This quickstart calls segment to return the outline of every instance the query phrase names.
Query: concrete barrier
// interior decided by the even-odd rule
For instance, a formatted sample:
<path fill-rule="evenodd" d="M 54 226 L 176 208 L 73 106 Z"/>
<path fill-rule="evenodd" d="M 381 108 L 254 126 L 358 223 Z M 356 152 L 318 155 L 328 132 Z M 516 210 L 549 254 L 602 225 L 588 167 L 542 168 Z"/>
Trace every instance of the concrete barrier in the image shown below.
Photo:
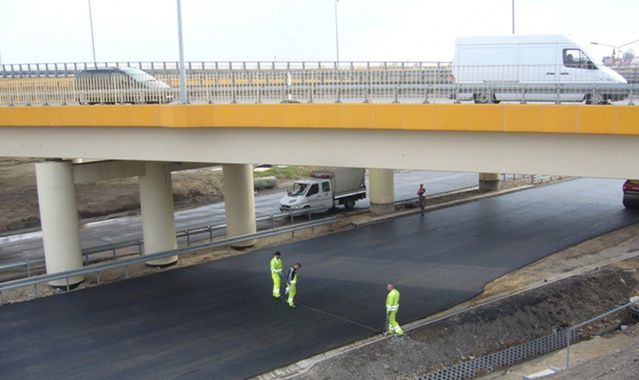
<path fill-rule="evenodd" d="M 254 180 L 254 189 L 257 190 L 269 189 L 273 188 L 277 185 L 277 181 L 276 177 L 272 176 L 268 176 L 266 177 L 255 177 Z"/>

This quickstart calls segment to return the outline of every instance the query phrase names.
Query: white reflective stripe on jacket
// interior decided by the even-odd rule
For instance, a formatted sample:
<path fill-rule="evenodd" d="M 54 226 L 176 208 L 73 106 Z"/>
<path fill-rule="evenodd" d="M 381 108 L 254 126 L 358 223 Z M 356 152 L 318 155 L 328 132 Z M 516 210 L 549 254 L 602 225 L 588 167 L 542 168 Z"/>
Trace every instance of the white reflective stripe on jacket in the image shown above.
<path fill-rule="evenodd" d="M 386 309 L 388 313 L 389 312 L 398 311 L 399 305 L 399 304 L 397 305 L 386 305 Z"/>

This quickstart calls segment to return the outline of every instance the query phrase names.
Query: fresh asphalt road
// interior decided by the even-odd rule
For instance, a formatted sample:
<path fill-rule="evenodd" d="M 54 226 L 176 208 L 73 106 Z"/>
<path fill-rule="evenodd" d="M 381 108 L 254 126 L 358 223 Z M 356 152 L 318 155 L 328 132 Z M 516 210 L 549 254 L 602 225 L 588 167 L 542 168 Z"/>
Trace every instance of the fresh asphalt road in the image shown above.
<path fill-rule="evenodd" d="M 244 378 L 374 334 L 384 323 L 385 283 L 394 282 L 402 292 L 398 320 L 405 323 L 419 319 L 464 301 L 479 293 L 486 283 L 499 276 L 592 237 L 639 222 L 639 213 L 622 208 L 619 180 L 581 179 L 509 194 L 430 212 L 423 217 L 415 214 L 347 231 L 208 263 L 0 308 L 0 372 L 3 378 L 37 379 L 122 378 Z M 281 250 L 286 266 L 297 261 L 304 263 L 298 281 L 298 309 L 290 310 L 282 303 L 272 301 L 268 263 L 275 248 Z"/>
<path fill-rule="evenodd" d="M 477 174 L 470 173 L 435 172 L 419 171 L 402 171 L 396 173 L 395 180 L 396 200 L 414 198 L 419 183 L 424 183 L 430 195 L 477 185 Z M 142 237 L 142 229 L 140 216 L 136 215 L 83 224 L 80 231 L 82 248 L 94 247 L 117 242 L 134 240 Z M 22 234 L 0 237 L 0 263 L 14 262 L 25 259 L 34 260 L 43 259 L 42 234 L 38 231 Z M 206 206 L 178 211 L 175 215 L 177 230 L 181 230 L 208 225 L 221 225 L 225 223 L 225 214 L 224 203 L 215 203 Z M 266 216 L 279 212 L 279 201 L 284 195 L 284 191 L 260 194 L 256 198 L 256 217 Z M 368 199 L 357 202 L 357 208 L 364 208 L 369 206 Z"/>

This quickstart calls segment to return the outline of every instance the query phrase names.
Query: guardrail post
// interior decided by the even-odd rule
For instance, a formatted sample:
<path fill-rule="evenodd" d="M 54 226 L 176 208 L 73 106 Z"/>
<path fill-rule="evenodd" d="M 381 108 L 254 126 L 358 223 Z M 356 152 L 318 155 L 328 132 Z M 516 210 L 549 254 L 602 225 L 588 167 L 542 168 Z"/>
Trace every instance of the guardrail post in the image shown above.
<path fill-rule="evenodd" d="M 190 230 L 186 229 L 188 230 L 185 230 L 186 237 L 187 239 L 187 246 L 188 248 L 191 244 L 190 237 Z"/>
<path fill-rule="evenodd" d="M 425 83 L 425 78 L 424 80 L 424 99 L 422 103 L 423 104 L 428 104 L 430 103 L 428 99 L 428 84 Z"/>
<path fill-rule="evenodd" d="M 567 370 L 570 366 L 570 343 L 572 332 L 572 328 L 569 328 L 566 333 L 566 368 Z"/>
<path fill-rule="evenodd" d="M 31 277 L 31 267 L 29 259 L 26 260 L 27 272 L 27 277 Z"/>
<path fill-rule="evenodd" d="M 34 298 L 38 298 L 39 297 L 37 289 L 37 284 L 35 283 L 33 284 L 34 288 Z"/>
<path fill-rule="evenodd" d="M 69 278 L 70 277 L 66 276 L 66 290 L 69 291 L 70 289 Z"/>
<path fill-rule="evenodd" d="M 208 225 L 207 228 L 208 226 L 209 236 L 209 241 L 212 242 L 213 240 L 213 231 L 212 226 Z"/>
<path fill-rule="evenodd" d="M 523 84 L 523 86 L 521 92 L 522 97 L 521 102 L 519 103 L 524 104 L 528 103 L 526 101 L 527 88 L 526 84 Z"/>

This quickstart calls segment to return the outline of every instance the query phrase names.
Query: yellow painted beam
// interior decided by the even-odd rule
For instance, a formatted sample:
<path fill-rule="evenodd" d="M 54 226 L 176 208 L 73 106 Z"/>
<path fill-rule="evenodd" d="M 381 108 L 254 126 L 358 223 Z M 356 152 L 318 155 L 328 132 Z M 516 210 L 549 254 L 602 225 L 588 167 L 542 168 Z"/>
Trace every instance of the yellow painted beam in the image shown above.
<path fill-rule="evenodd" d="M 118 105 L 25 107 L 0 107 L 0 127 L 130 127 L 139 128 L 150 127 L 173 128 L 275 128 L 440 131 L 530 133 L 639 135 L 639 106 L 603 106 L 532 104 L 521 105 L 517 104 L 484 105 L 464 104 L 347 104 L 278 104 Z"/>

